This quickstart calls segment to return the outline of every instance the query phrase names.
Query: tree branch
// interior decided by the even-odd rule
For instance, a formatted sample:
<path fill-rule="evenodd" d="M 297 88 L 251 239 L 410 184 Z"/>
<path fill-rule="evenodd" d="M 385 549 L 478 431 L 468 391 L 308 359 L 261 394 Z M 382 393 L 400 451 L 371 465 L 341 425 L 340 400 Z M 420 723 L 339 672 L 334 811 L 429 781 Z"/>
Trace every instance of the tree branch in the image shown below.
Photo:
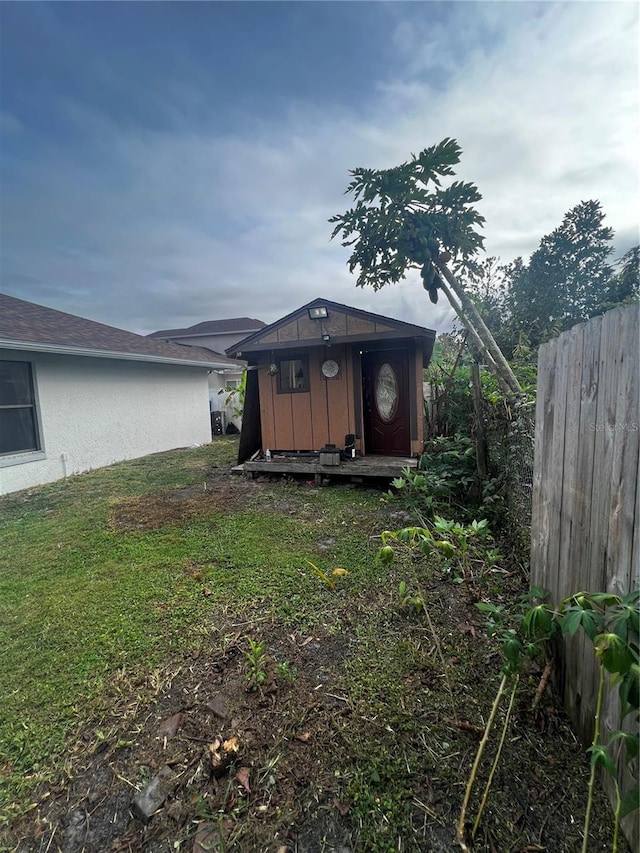
<path fill-rule="evenodd" d="M 460 307 L 464 309 L 467 319 L 460 315 L 468 329 L 472 328 L 467 324 L 472 323 L 474 330 L 473 337 L 480 350 L 486 357 L 490 367 L 502 381 L 507 387 L 507 393 L 516 394 L 522 394 L 522 390 L 520 385 L 499 347 L 475 306 L 455 277 L 448 268 L 445 262 L 439 258 L 434 258 L 434 264 L 444 277 L 459 301 Z"/>

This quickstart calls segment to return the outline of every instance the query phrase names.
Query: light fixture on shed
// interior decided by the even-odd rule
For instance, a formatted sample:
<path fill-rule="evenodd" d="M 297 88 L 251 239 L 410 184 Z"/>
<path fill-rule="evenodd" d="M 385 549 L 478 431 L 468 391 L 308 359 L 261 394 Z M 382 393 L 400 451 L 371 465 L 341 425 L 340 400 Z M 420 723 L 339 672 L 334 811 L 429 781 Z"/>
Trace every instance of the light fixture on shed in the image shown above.
<path fill-rule="evenodd" d="M 326 306 L 317 306 L 313 307 L 309 307 L 308 310 L 309 318 L 314 320 L 318 320 L 324 319 L 328 317 L 328 311 Z"/>

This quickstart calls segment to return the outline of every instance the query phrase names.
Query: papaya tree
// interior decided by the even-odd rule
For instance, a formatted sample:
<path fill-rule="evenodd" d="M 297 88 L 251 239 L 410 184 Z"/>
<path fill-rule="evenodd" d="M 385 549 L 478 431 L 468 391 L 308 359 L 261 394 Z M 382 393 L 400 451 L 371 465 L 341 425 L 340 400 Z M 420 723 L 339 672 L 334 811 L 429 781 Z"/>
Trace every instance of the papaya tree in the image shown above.
<path fill-rule="evenodd" d="M 473 206 L 482 197 L 474 183 L 451 181 L 445 187 L 442 182 L 455 174 L 453 167 L 460 161 L 461 149 L 455 140 L 446 138 L 438 144 L 425 149 L 417 156 L 412 154 L 410 161 L 395 167 L 381 170 L 358 168 L 350 171 L 352 179 L 345 193 L 354 196 L 355 206 L 328 221 L 335 225 L 331 239 L 341 234 L 343 246 L 351 248 L 352 253 L 348 261 L 350 271 L 358 270 L 357 286 L 370 286 L 376 290 L 401 280 L 410 268 L 420 270 L 423 286 L 432 302 L 437 303 L 440 291 L 444 294 L 467 329 L 472 340 L 498 378 L 504 391 L 511 394 L 521 394 L 521 388 L 502 352 L 455 273 L 473 264 L 474 258 L 483 245 L 483 238 L 478 232 L 485 220 Z"/>

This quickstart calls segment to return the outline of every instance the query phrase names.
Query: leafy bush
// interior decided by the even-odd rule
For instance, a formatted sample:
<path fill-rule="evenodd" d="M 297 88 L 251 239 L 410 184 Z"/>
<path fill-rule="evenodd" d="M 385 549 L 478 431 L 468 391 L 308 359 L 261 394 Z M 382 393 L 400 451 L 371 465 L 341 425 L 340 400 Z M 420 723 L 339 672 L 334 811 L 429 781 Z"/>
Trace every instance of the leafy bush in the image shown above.
<path fill-rule="evenodd" d="M 456 514 L 465 519 L 471 519 L 480 515 L 487 516 L 493 521 L 497 516 L 497 511 L 502 501 L 499 479 L 493 477 L 483 481 L 478 477 L 476 470 L 475 449 L 470 438 L 463 436 L 440 437 L 427 441 L 417 469 L 402 468 L 401 476 L 393 480 L 387 496 L 398 501 L 407 509 L 415 511 L 421 518 L 456 510 Z"/>

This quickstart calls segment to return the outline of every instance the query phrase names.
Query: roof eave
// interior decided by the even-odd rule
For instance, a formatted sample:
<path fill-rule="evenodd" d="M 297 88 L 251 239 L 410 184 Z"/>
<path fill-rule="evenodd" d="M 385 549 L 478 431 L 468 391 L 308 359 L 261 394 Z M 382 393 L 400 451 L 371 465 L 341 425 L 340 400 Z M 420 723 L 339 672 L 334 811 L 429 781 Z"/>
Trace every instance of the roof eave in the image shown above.
<path fill-rule="evenodd" d="M 46 353 L 132 361 L 136 361 L 197 367 L 213 369 L 219 369 L 232 367 L 229 362 L 196 360 L 148 354 L 101 350 L 63 345 L 0 338 L 0 349 L 25 350 Z"/>
<path fill-rule="evenodd" d="M 238 330 L 228 330 L 182 334 L 160 335 L 155 333 L 145 336 L 149 338 L 163 340 L 173 340 L 185 338 L 194 338 L 222 336 L 232 334 L 243 334 L 247 336 L 254 333 L 259 330 L 253 329 L 242 329 Z"/>

